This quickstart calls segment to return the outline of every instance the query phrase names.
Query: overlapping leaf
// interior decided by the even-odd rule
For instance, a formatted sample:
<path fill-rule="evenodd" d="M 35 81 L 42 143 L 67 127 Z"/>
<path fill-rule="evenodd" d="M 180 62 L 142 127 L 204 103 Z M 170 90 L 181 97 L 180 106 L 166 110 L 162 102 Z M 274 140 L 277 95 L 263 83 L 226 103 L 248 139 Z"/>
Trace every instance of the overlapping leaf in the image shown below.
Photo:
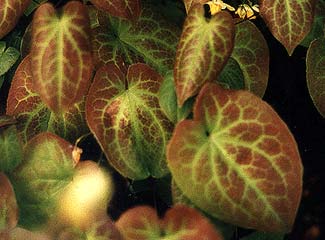
<path fill-rule="evenodd" d="M 14 191 L 10 182 L 6 175 L 1 172 L 0 173 L 0 237 L 3 236 L 17 225 L 18 219 L 18 208 Z M 0 239 L 4 239 L 6 238 L 2 238 Z"/>
<path fill-rule="evenodd" d="M 55 216 L 57 200 L 60 194 L 71 180 L 74 172 L 74 162 L 72 156 L 73 146 L 69 143 L 53 134 L 45 132 L 38 135 L 31 139 L 24 148 L 24 159 L 22 163 L 15 171 L 13 175 L 13 183 L 17 196 L 17 200 L 20 211 L 20 215 L 19 224 L 29 229 L 38 227 L 44 225 L 51 217 Z"/>
<path fill-rule="evenodd" d="M 267 44 L 262 34 L 252 22 L 248 21 L 245 21 L 236 25 L 235 46 L 230 58 L 218 79 L 223 83 L 225 83 L 232 89 L 238 89 L 243 88 L 252 92 L 261 97 L 263 96 L 267 86 L 269 69 L 269 52 Z"/>
<path fill-rule="evenodd" d="M 306 61 L 307 81 L 308 89 L 311 97 L 317 109 L 322 116 L 325 117 L 325 38 L 321 38 L 313 41 L 308 49 Z"/>
<path fill-rule="evenodd" d="M 92 40 L 94 55 L 94 60 L 96 68 L 97 68 L 111 61 L 118 63 L 123 59 L 128 64 L 144 62 L 152 67 L 162 74 L 173 68 L 176 47 L 180 34 L 180 30 L 176 27 L 164 19 L 157 9 L 153 6 L 149 4 L 144 4 L 140 17 L 137 21 L 133 23 L 116 18 L 110 17 L 101 22 L 101 26 L 93 29 L 93 40 Z"/>
<path fill-rule="evenodd" d="M 194 106 L 194 120 L 184 120 L 177 125 L 167 148 L 167 159 L 170 170 L 177 185 L 181 190 L 194 204 L 210 214 L 226 222 L 247 228 L 254 228 L 264 231 L 287 232 L 291 229 L 300 200 L 302 188 L 302 167 L 296 143 L 288 128 L 271 107 L 254 95 L 246 91 L 226 90 L 215 84 L 210 83 L 203 87 Z"/>
<path fill-rule="evenodd" d="M 35 89 L 40 96 L 43 102 L 52 110 L 57 113 L 61 113 L 67 111 L 72 105 L 81 101 L 83 97 L 88 89 L 92 72 L 92 57 L 89 37 L 90 31 L 90 24 L 87 9 L 82 3 L 75 1 L 71 1 L 64 6 L 61 14 L 58 14 L 52 5 L 48 3 L 41 5 L 35 12 L 32 24 L 32 35 L 31 64 L 33 78 L 33 82 Z"/>
<path fill-rule="evenodd" d="M 197 4 L 203 4 L 209 1 L 210 0 L 183 0 L 187 14 L 189 12 L 190 8 Z"/>
<path fill-rule="evenodd" d="M 139 16 L 141 11 L 140 4 L 140 0 L 90 0 L 96 7 L 107 12 L 113 16 L 119 17 L 127 19 L 137 19 Z"/>
<path fill-rule="evenodd" d="M 235 29 L 232 17 L 229 13 L 223 11 L 215 15 L 210 19 L 206 19 L 204 16 L 204 8 L 200 5 L 195 5 L 190 11 L 185 21 L 180 41 L 177 50 L 174 71 L 176 90 L 178 101 L 178 105 L 181 107 L 188 98 L 197 94 L 204 83 L 215 80 L 217 76 L 221 71 L 229 57 L 233 49 L 234 41 Z"/>
<path fill-rule="evenodd" d="M 9 32 L 14 28 L 20 17 L 28 6 L 31 0 L 1 0 L 0 3 L 0 39 L 2 38 Z"/>
<path fill-rule="evenodd" d="M 158 239 L 191 240 L 217 240 L 222 239 L 221 235 L 214 228 L 205 217 L 204 217 L 197 211 L 189 207 L 181 205 L 177 205 L 168 210 L 163 219 L 159 219 L 156 212 L 153 208 L 144 206 L 131 209 L 124 213 L 122 215 L 116 223 L 125 240 L 145 240 Z"/>
<path fill-rule="evenodd" d="M 111 64 L 107 64 L 98 70 L 86 101 L 86 116 L 89 127 L 99 142 L 109 161 L 121 174 L 132 179 L 141 179 L 149 176 L 160 177 L 167 173 L 167 169 L 165 161 L 165 147 L 171 133 L 172 128 L 172 124 L 165 116 L 159 106 L 158 93 L 162 81 L 162 77 L 148 66 L 144 64 L 135 64 L 130 66 L 126 74 L 125 66 L 119 66 Z"/>
<path fill-rule="evenodd" d="M 66 112 L 58 115 L 50 111 L 42 101 L 34 89 L 30 65 L 30 58 L 28 55 L 20 64 L 17 69 L 14 78 L 13 78 L 7 101 L 7 114 L 17 118 L 17 128 L 24 142 L 26 142 L 37 134 L 43 131 L 50 131 L 57 134 L 66 139 L 73 142 L 79 137 L 89 131 L 84 116 L 85 101 L 84 100 L 76 104 Z"/>
<path fill-rule="evenodd" d="M 280 41 L 284 45 L 287 50 L 288 54 L 291 55 L 296 47 L 304 38 L 309 32 L 311 28 L 313 20 L 315 0 L 276 0 L 272 1 L 266 0 L 260 0 L 260 13 L 270 30 L 274 37 Z"/>
<path fill-rule="evenodd" d="M 10 47 L 6 48 L 6 43 L 4 42 L 0 42 L 0 76 L 1 76 L 7 72 L 14 64 L 18 59 L 19 55 L 19 51 L 12 47 Z"/>

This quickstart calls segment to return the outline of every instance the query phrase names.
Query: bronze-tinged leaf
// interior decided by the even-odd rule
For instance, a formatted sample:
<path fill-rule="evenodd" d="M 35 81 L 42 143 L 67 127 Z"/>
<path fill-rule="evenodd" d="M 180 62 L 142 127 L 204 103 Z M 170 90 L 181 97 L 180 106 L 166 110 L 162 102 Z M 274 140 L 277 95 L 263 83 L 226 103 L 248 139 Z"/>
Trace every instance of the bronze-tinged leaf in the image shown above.
<path fill-rule="evenodd" d="M 162 81 L 162 77 L 148 66 L 144 64 L 138 63 L 130 66 L 126 74 L 125 66 L 119 66 L 112 64 L 107 64 L 98 70 L 86 101 L 86 116 L 88 124 L 98 141 L 111 165 L 124 176 L 134 179 L 142 179 L 150 176 L 161 177 L 168 172 L 165 160 L 165 147 L 172 131 L 172 124 L 163 113 L 159 104 L 158 93 Z"/>
<path fill-rule="evenodd" d="M 267 43 L 263 36 L 263 35 L 255 25 L 255 24 L 250 21 L 245 21 L 236 25 L 235 44 L 231 57 L 239 66 L 243 76 L 243 83 L 245 89 L 252 92 L 258 96 L 263 97 L 265 91 L 267 86 L 269 73 L 269 51 Z M 227 69 L 228 71 L 230 70 L 230 76 L 233 76 L 233 73 L 231 74 L 232 69 Z M 238 83 L 235 85 L 243 85 Z"/>
<path fill-rule="evenodd" d="M 177 185 L 185 195 L 197 206 L 211 215 L 223 221 L 247 228 L 252 228 L 263 231 L 284 232 L 290 231 L 294 221 L 300 200 L 302 188 L 302 165 L 296 143 L 288 128 L 272 108 L 258 97 L 248 91 L 238 90 L 226 90 L 213 83 L 207 83 L 201 90 L 194 107 L 194 120 L 184 120 L 176 125 L 172 138 L 167 146 L 167 159 L 170 170 Z"/>
<path fill-rule="evenodd" d="M 56 11 L 52 5 L 48 3 L 41 5 L 35 12 L 32 24 L 32 35 L 31 64 L 33 79 L 33 83 L 36 91 L 40 96 L 42 100 L 50 109 L 56 113 L 62 113 L 68 110 L 74 104 L 82 100 L 87 91 L 90 84 L 92 71 L 92 57 L 90 41 L 90 23 L 87 8 L 82 3 L 75 1 L 71 1 L 64 6 L 60 14 Z"/>
<path fill-rule="evenodd" d="M 2 38 L 14 28 L 19 19 L 26 9 L 31 1 L 32 0 L 0 0 L 0 39 Z"/>
<path fill-rule="evenodd" d="M 126 19 L 134 20 L 138 18 L 140 14 L 141 9 L 140 4 L 140 0 L 90 0 L 95 6 L 101 10 L 105 11 L 113 16 L 114 16 Z"/>
<path fill-rule="evenodd" d="M 184 205 L 176 205 L 167 211 L 163 219 L 159 219 L 155 209 L 145 206 L 136 207 L 123 213 L 116 223 L 117 227 L 120 231 L 125 240 L 148 240 L 157 239 L 191 240 L 222 240 L 223 238 L 209 221 L 196 210 Z"/>
<path fill-rule="evenodd" d="M 3 233 L 3 236 L 14 228 L 15 228 L 18 222 L 18 208 L 14 191 L 10 182 L 6 175 L 4 173 L 0 172 L 0 237 L 1 237 Z"/>
<path fill-rule="evenodd" d="M 306 64 L 307 78 L 307 82 L 309 93 L 313 101 L 315 106 L 320 114 L 325 118 L 325 38 L 321 38 L 313 41 L 310 46 L 307 53 Z"/>
<path fill-rule="evenodd" d="M 314 14 L 315 0 L 272 0 L 274 1 L 266 0 L 260 0 L 260 13 L 274 37 L 283 44 L 287 51 L 290 56 L 296 47 L 304 38 L 309 32 L 311 28 L 313 21 Z"/>
<path fill-rule="evenodd" d="M 191 8 L 192 7 L 197 4 L 203 4 L 209 1 L 210 0 L 183 0 L 187 14 Z"/>
<path fill-rule="evenodd" d="M 208 19 L 204 17 L 204 8 L 200 5 L 195 5 L 190 11 L 185 21 L 180 41 L 177 50 L 174 70 L 174 74 L 177 97 L 178 97 L 178 105 L 182 106 L 185 101 L 192 96 L 196 95 L 205 82 L 210 82 L 216 79 L 229 57 L 233 49 L 235 32 L 235 27 L 231 15 L 224 11 L 220 12 Z"/>
<path fill-rule="evenodd" d="M 30 63 L 30 56 L 28 55 L 20 64 L 17 69 L 11 84 L 7 100 L 7 108 L 6 110 L 8 115 L 13 116 L 17 119 L 17 129 L 22 139 L 25 143 L 34 136 L 43 131 L 50 131 L 69 141 L 73 142 L 80 136 L 89 132 L 85 119 L 85 100 L 73 105 L 69 110 L 61 114 L 56 114 L 50 111 L 42 101 L 40 97 L 36 92 L 33 85 L 33 80 Z"/>

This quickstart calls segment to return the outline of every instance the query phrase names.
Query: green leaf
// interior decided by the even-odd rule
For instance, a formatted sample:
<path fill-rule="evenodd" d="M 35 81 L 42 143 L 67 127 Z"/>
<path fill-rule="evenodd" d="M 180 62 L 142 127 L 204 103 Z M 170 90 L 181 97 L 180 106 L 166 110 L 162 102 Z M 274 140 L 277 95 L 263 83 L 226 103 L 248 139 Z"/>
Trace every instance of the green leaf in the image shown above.
<path fill-rule="evenodd" d="M 85 119 L 85 102 L 84 98 L 81 102 L 75 104 L 67 111 L 61 114 L 56 114 L 50 111 L 47 107 L 41 100 L 40 96 L 36 92 L 33 85 L 32 75 L 30 67 L 30 56 L 27 56 L 20 64 L 17 69 L 10 88 L 7 100 L 7 114 L 11 116 L 15 116 L 17 120 L 17 129 L 24 143 L 25 143 L 34 136 L 43 131 L 49 131 L 58 135 L 63 138 L 75 143 L 77 138 L 89 132 Z"/>
<path fill-rule="evenodd" d="M 28 16 L 36 9 L 42 4 L 48 1 L 49 0 L 32 0 L 29 5 L 27 9 L 24 12 L 25 15 Z"/>
<path fill-rule="evenodd" d="M 22 143 L 18 136 L 16 126 L 12 126 L 4 128 L 0 128 L 0 171 L 6 172 L 10 172 L 21 162 L 23 157 L 22 154 Z"/>
<path fill-rule="evenodd" d="M 198 211 L 187 206 L 181 205 L 177 205 L 169 209 L 162 220 L 159 219 L 156 212 L 153 208 L 145 206 L 133 208 L 123 213 L 116 223 L 116 225 L 126 240 L 150 240 L 154 239 L 161 240 L 167 239 L 180 240 L 184 239 L 191 240 L 205 239 L 218 240 L 222 239 L 221 235 L 214 228 L 205 217 L 201 215 Z"/>
<path fill-rule="evenodd" d="M 260 0 L 260 13 L 274 37 L 283 44 L 287 51 L 290 57 L 296 47 L 305 37 L 311 29 L 312 24 L 314 15 L 315 0 L 275 0 L 271 1 L 267 0 Z"/>
<path fill-rule="evenodd" d="M 10 47 L 6 48 L 6 43 L 4 42 L 0 42 L 0 76 L 4 75 L 15 63 L 18 59 L 20 54 L 19 51 L 12 47 Z M 1 86 L 3 84 L 0 84 L 0 88 Z"/>
<path fill-rule="evenodd" d="M 74 162 L 72 156 L 73 146 L 69 143 L 53 134 L 44 132 L 36 136 L 28 142 L 24 149 L 24 160 L 21 165 L 17 168 L 13 174 L 12 181 L 15 190 L 20 211 L 20 215 L 19 224 L 28 229 L 34 229 L 46 224 L 49 219 L 55 216 L 58 202 L 58 198 L 67 185 L 72 179 L 74 171 Z"/>
<path fill-rule="evenodd" d="M 325 118 L 325 38 L 321 38 L 313 41 L 310 45 L 307 53 L 306 64 L 307 80 L 307 84 L 309 92 L 315 106 L 320 114 Z"/>
<path fill-rule="evenodd" d="M 14 28 L 20 17 L 28 6 L 31 0 L 7 0 L 1 2 L 0 15 L 0 39 L 1 39 Z"/>
<path fill-rule="evenodd" d="M 158 92 L 162 81 L 162 77 L 147 65 L 138 63 L 130 66 L 127 72 L 124 67 L 111 64 L 107 64 L 98 70 L 93 83 L 89 91 L 86 103 L 86 117 L 89 126 L 102 148 L 108 160 L 112 166 L 124 176 L 133 179 L 143 179 L 151 175 L 158 178 L 164 176 L 168 171 L 165 160 L 165 147 L 170 136 L 173 126 L 171 122 L 166 118 L 159 105 Z"/>
<path fill-rule="evenodd" d="M 90 2 L 94 4 L 99 9 L 107 12 L 113 16 L 133 20 L 137 19 L 139 17 L 141 10 L 140 4 L 140 0 L 90 0 Z"/>
<path fill-rule="evenodd" d="M 148 64 L 161 74 L 173 69 L 176 48 L 180 34 L 180 29 L 165 20 L 158 10 L 149 4 L 144 4 L 141 14 L 138 20 L 134 23 L 111 17 L 104 17 L 101 23 L 101 26 L 93 29 L 93 38 L 92 42 L 93 46 L 94 60 L 96 69 L 105 64 L 112 61 L 116 63 L 121 63 L 123 59 L 126 64 L 130 65 L 130 64 L 142 62 Z"/>
<path fill-rule="evenodd" d="M 166 73 L 164 80 L 160 88 L 159 95 L 159 102 L 162 109 L 168 118 L 168 119 L 174 123 L 176 123 L 181 120 L 186 119 L 189 115 L 191 113 L 194 102 L 194 98 L 191 98 L 187 101 L 185 103 L 182 107 L 178 107 L 177 102 L 177 98 L 175 90 L 174 80 L 173 73 L 171 70 L 170 72 Z"/>
<path fill-rule="evenodd" d="M 269 51 L 267 43 L 259 29 L 251 21 L 245 21 L 236 25 L 235 45 L 229 61 L 219 77 L 219 81 L 227 85 L 232 89 L 246 89 L 261 97 L 263 96 L 267 86 L 269 71 Z"/>
<path fill-rule="evenodd" d="M 4 174 L 0 171 L 0 237 L 7 232 L 9 232 L 14 228 L 16 227 L 18 220 L 18 208 L 14 191 L 10 182 L 6 175 Z"/>
<path fill-rule="evenodd" d="M 179 106 L 182 106 L 187 99 L 197 94 L 205 82 L 210 82 L 216 79 L 219 74 L 226 63 L 233 49 L 234 44 L 235 28 L 233 20 L 230 14 L 224 11 L 218 13 L 210 19 L 205 18 L 203 6 L 199 5 L 195 5 L 190 11 L 185 21 L 180 41 L 177 50 L 174 70 L 174 74 L 177 97 Z"/>
<path fill-rule="evenodd" d="M 269 105 L 253 94 L 247 91 L 237 90 L 226 90 L 215 84 L 209 83 L 204 86 L 196 100 L 193 120 L 183 120 L 176 125 L 173 135 L 167 147 L 167 160 L 169 168 L 177 185 L 185 195 L 198 207 L 213 216 L 223 221 L 246 228 L 253 228 L 261 231 L 280 232 L 289 232 L 293 224 L 300 201 L 302 189 L 302 166 L 296 142 L 285 124 Z"/>
<path fill-rule="evenodd" d="M 316 4 L 314 20 L 312 26 L 311 30 L 309 33 L 300 44 L 301 45 L 308 48 L 311 42 L 316 39 L 324 37 L 325 33 L 323 28 L 325 27 L 325 1 L 323 0 L 318 0 Z"/>
<path fill-rule="evenodd" d="M 43 102 L 54 112 L 58 114 L 62 114 L 75 104 L 82 100 L 90 85 L 92 72 L 92 59 L 90 39 L 90 22 L 87 9 L 81 2 L 73 1 L 68 3 L 64 6 L 59 16 L 52 5 L 48 3 L 42 4 L 35 12 L 32 24 L 31 66 L 33 77 L 33 83 L 36 91 L 40 96 Z"/>
<path fill-rule="evenodd" d="M 284 234 L 274 233 L 256 232 L 253 233 L 243 238 L 240 239 L 242 240 L 283 240 L 284 238 Z"/>

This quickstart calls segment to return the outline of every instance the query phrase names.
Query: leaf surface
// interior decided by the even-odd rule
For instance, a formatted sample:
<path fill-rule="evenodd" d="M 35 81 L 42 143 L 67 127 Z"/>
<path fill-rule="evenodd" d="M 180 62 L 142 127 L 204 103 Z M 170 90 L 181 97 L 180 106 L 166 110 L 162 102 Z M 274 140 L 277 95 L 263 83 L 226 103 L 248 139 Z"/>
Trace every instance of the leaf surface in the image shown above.
<path fill-rule="evenodd" d="M 315 0 L 276 0 L 272 1 L 266 0 L 260 0 L 260 13 L 274 37 L 283 44 L 287 51 L 290 56 L 296 47 L 304 38 L 308 34 L 311 29 L 314 13 Z"/>
<path fill-rule="evenodd" d="M 19 55 L 19 51 L 12 47 L 10 47 L 6 48 L 6 43 L 4 42 L 0 42 L 0 76 L 4 75 L 14 64 L 18 59 L 20 54 Z"/>
<path fill-rule="evenodd" d="M 7 232 L 11 230 L 16 227 L 18 220 L 18 208 L 14 191 L 10 182 L 6 175 L 4 173 L 0 172 L 0 237 Z"/>
<path fill-rule="evenodd" d="M 203 4 L 209 1 L 210 0 L 183 0 L 187 14 L 191 8 L 192 7 L 197 4 Z"/>
<path fill-rule="evenodd" d="M 165 147 L 172 131 L 172 123 L 166 118 L 159 105 L 158 92 L 162 81 L 162 77 L 148 66 L 144 64 L 138 63 L 130 66 L 127 72 L 124 66 L 119 66 L 111 64 L 107 64 L 98 70 L 86 101 L 86 116 L 88 124 L 101 146 L 110 164 L 124 176 L 134 179 L 141 179 L 149 176 L 160 177 L 164 175 L 168 172 L 165 160 Z"/>
<path fill-rule="evenodd" d="M 44 132 L 31 139 L 24 148 L 24 160 L 15 171 L 13 175 L 13 183 L 17 196 L 17 200 L 20 211 L 20 217 L 19 221 L 20 225 L 30 229 L 36 228 L 46 224 L 48 220 L 56 214 L 57 204 L 57 200 L 60 194 L 72 179 L 74 172 L 74 162 L 72 156 L 73 146 L 69 143 L 55 135 L 47 132 Z"/>
<path fill-rule="evenodd" d="M 140 0 L 90 0 L 96 7 L 107 12 L 113 16 L 119 17 L 132 20 L 136 19 L 139 17 L 141 10 L 140 4 Z"/>
<path fill-rule="evenodd" d="M 100 26 L 92 30 L 93 32 L 93 38 L 92 42 L 94 55 L 94 60 L 96 68 L 112 61 L 116 63 L 120 63 L 122 58 L 127 64 L 131 64 L 141 62 L 146 63 L 162 74 L 169 70 L 172 70 L 174 61 L 177 43 L 180 35 L 180 29 L 176 27 L 165 19 L 155 7 L 149 4 L 143 4 L 143 6 L 140 17 L 137 21 L 132 23 L 124 20 L 111 17 L 101 17 L 105 19 L 101 21 Z"/>
<path fill-rule="evenodd" d="M 15 116 L 17 120 L 17 129 L 22 139 L 25 143 L 34 136 L 43 131 L 50 131 L 69 141 L 73 142 L 80 136 L 89 132 L 85 119 L 84 113 L 85 111 L 85 102 L 84 100 L 76 104 L 63 114 L 56 114 L 50 111 L 42 101 L 40 97 L 36 92 L 33 86 L 33 79 L 30 67 L 30 56 L 27 56 L 19 65 L 12 81 L 7 100 L 7 114 L 11 116 Z"/>
<path fill-rule="evenodd" d="M 302 187 L 302 167 L 297 145 L 288 128 L 271 107 L 256 96 L 246 91 L 226 90 L 215 84 L 210 83 L 205 85 L 200 92 L 194 107 L 194 120 L 182 120 L 177 124 L 167 148 L 167 161 L 173 177 L 177 185 L 185 195 L 197 206 L 211 215 L 223 221 L 247 228 L 252 228 L 264 231 L 286 232 L 290 231 L 295 218 L 301 195 Z"/>
<path fill-rule="evenodd" d="M 30 2 L 30 0 L 0 0 L 0 39 L 2 38 L 14 28 L 20 17 L 28 6 Z"/>
<path fill-rule="evenodd" d="M 198 211 L 189 207 L 182 205 L 176 205 L 167 211 L 163 219 L 159 219 L 156 212 L 153 208 L 145 206 L 133 208 L 122 214 L 116 223 L 116 225 L 126 240 L 146 240 L 157 239 L 192 240 L 202 239 L 211 240 L 217 240 L 222 239 L 221 235 L 216 231 L 206 218 L 201 215 Z"/>
<path fill-rule="evenodd" d="M 208 19 L 204 17 L 204 8 L 200 5 L 195 5 L 189 13 L 184 23 L 183 30 L 179 44 L 178 44 L 174 69 L 174 74 L 176 90 L 178 101 L 178 105 L 182 106 L 187 99 L 197 94 L 204 83 L 214 81 L 226 63 L 233 49 L 235 32 L 233 20 L 230 14 L 224 11 L 220 12 Z"/>
<path fill-rule="evenodd" d="M 0 128 L 9 126 L 17 123 L 16 119 L 10 116 L 6 115 L 1 115 L 0 118 Z"/>
<path fill-rule="evenodd" d="M 56 113 L 62 113 L 68 110 L 74 104 L 82 100 L 88 89 L 92 72 L 92 60 L 90 40 L 90 23 L 87 8 L 82 3 L 75 1 L 71 1 L 64 6 L 61 14 L 58 14 L 52 5 L 48 3 L 42 4 L 35 12 L 32 24 L 32 35 L 31 64 L 33 79 L 33 83 L 36 91 L 40 96 L 42 100 L 50 109 Z"/>
<path fill-rule="evenodd" d="M 325 38 L 321 38 L 313 41 L 310 46 L 307 53 L 306 63 L 307 81 L 308 90 L 311 97 L 313 101 L 315 106 L 320 114 L 325 118 Z"/>
<path fill-rule="evenodd" d="M 232 54 L 226 65 L 220 76 L 224 76 L 222 82 L 227 82 L 231 89 L 233 85 L 237 89 L 245 89 L 250 91 L 261 97 L 263 96 L 267 86 L 269 69 L 269 49 L 263 35 L 255 25 L 250 21 L 245 21 L 236 25 L 235 44 Z"/>

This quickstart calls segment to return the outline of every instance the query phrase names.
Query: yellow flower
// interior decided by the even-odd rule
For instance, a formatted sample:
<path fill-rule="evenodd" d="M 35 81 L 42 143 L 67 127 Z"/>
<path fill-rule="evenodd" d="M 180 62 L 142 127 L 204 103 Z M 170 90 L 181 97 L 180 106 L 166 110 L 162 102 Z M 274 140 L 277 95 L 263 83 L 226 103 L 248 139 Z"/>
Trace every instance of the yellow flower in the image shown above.
<path fill-rule="evenodd" d="M 230 5 L 225 3 L 221 0 L 212 0 L 208 2 L 205 4 L 209 6 L 211 16 L 212 16 L 221 11 L 221 10 L 228 9 L 230 11 L 235 11 L 235 8 Z"/>
<path fill-rule="evenodd" d="M 259 6 L 257 4 L 252 6 L 251 6 L 247 4 L 240 4 L 237 9 L 235 13 L 236 14 L 241 18 L 244 19 L 256 19 L 256 17 L 255 12 L 259 12 Z"/>

